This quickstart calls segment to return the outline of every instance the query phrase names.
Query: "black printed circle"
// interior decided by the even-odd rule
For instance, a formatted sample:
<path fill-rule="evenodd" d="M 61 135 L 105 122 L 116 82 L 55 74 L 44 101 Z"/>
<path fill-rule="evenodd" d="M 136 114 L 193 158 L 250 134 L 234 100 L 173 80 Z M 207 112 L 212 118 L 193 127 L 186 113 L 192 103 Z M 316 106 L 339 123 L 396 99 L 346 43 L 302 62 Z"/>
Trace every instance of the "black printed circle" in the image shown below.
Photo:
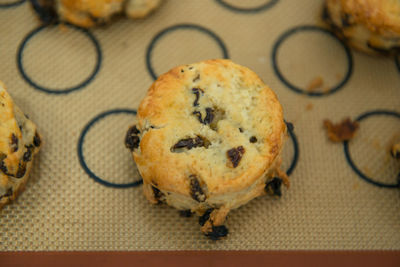
<path fill-rule="evenodd" d="M 89 122 L 84 128 L 80 136 L 78 143 L 77 151 L 80 164 L 86 173 L 97 182 L 108 187 L 121 188 L 136 187 L 144 182 L 141 180 L 129 183 L 114 183 L 110 182 L 103 178 L 101 178 L 92 171 L 88 166 L 85 159 L 83 152 L 83 147 L 85 140 L 85 138 L 89 130 L 97 123 L 101 120 L 108 116 L 116 114 L 125 114 L 136 115 L 136 110 L 130 109 L 116 109 L 104 112 L 98 115 Z M 123 140 L 121 140 L 121 145 L 123 145 Z"/>
<path fill-rule="evenodd" d="M 260 6 L 246 8 L 233 5 L 229 3 L 225 0 L 216 0 L 216 2 L 226 8 L 236 12 L 247 13 L 255 13 L 263 11 L 268 9 L 275 5 L 278 1 L 279 0 L 267 0 L 264 4 L 258 5 Z"/>
<path fill-rule="evenodd" d="M 218 37 L 215 33 L 208 29 L 199 25 L 191 24 L 179 24 L 167 28 L 156 34 L 150 43 L 147 49 L 146 56 L 146 65 L 149 72 L 152 78 L 156 80 L 158 75 L 155 72 L 151 61 L 152 57 L 152 53 L 156 45 L 164 36 L 173 32 L 177 30 L 193 30 L 198 31 L 207 35 L 213 39 L 221 49 L 222 55 L 225 59 L 229 58 L 228 52 L 226 47 L 222 39 Z"/>
<path fill-rule="evenodd" d="M 93 35 L 86 29 L 78 27 L 74 25 L 68 24 L 63 24 L 72 29 L 84 33 L 93 44 L 96 52 L 97 58 L 95 66 L 89 77 L 82 82 L 75 86 L 65 89 L 61 89 L 47 88 L 33 81 L 26 72 L 23 65 L 23 58 L 24 50 L 29 41 L 37 34 L 38 34 L 43 30 L 48 27 L 55 27 L 51 25 L 43 25 L 37 28 L 32 31 L 25 37 L 20 46 L 18 50 L 17 61 L 19 70 L 22 76 L 26 82 L 36 89 L 46 93 L 53 94 L 66 94 L 83 88 L 89 84 L 95 77 L 99 72 L 102 60 L 102 56 L 101 49 L 99 43 Z"/>
<path fill-rule="evenodd" d="M 351 77 L 353 69 L 353 62 L 352 55 L 350 50 L 345 43 L 344 43 L 331 32 L 323 28 L 316 26 L 311 26 L 308 25 L 296 27 L 287 31 L 280 36 L 275 44 L 274 44 L 272 52 L 272 62 L 273 68 L 276 74 L 281 81 L 290 89 L 297 93 L 304 94 L 311 96 L 326 96 L 335 93 L 345 85 Z M 319 32 L 325 34 L 331 37 L 339 43 L 342 47 L 344 49 L 347 60 L 347 68 L 346 73 L 343 79 L 336 85 L 332 87 L 326 92 L 311 92 L 297 86 L 290 82 L 282 73 L 278 65 L 277 58 L 278 52 L 281 45 L 285 41 L 290 37 L 301 32 L 306 32 L 304 31 Z"/>
<path fill-rule="evenodd" d="M 7 8 L 17 6 L 25 2 L 27 0 L 17 0 L 17 1 L 2 3 L 0 3 L 0 8 Z"/>
<path fill-rule="evenodd" d="M 293 158 L 291 163 L 289 167 L 286 172 L 288 176 L 293 172 L 297 164 L 299 156 L 299 148 L 297 138 L 294 132 L 293 126 L 289 123 L 285 122 L 286 123 L 289 135 L 291 138 L 293 146 L 294 152 Z"/>
<path fill-rule="evenodd" d="M 395 63 L 399 72 L 400 72 L 400 54 L 399 54 L 395 56 Z"/>
<path fill-rule="evenodd" d="M 400 180 L 395 183 L 387 183 L 377 182 L 376 179 L 369 177 L 360 170 L 356 165 L 351 157 L 349 149 L 349 144 L 348 140 L 343 142 L 344 148 L 344 152 L 347 162 L 357 175 L 367 182 L 376 186 L 386 188 L 399 188 L 400 186 Z M 373 116 L 391 116 L 400 119 L 400 113 L 392 111 L 384 110 L 377 110 L 373 111 L 367 112 L 361 115 L 355 120 L 358 122 L 364 121 L 363 120 Z"/>

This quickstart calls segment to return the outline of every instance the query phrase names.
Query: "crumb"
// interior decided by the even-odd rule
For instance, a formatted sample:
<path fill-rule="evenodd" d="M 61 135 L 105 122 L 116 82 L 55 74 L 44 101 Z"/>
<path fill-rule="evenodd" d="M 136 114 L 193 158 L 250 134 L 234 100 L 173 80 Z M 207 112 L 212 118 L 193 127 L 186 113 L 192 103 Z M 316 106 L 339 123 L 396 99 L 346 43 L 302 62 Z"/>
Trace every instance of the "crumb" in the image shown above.
<path fill-rule="evenodd" d="M 305 110 L 308 111 L 312 110 L 313 109 L 313 105 L 314 104 L 310 103 L 306 105 Z"/>
<path fill-rule="evenodd" d="M 324 82 L 323 81 L 322 77 L 321 76 L 317 76 L 319 77 L 314 78 L 309 84 L 307 87 L 307 91 L 315 91 L 315 89 L 321 88 Z"/>
<path fill-rule="evenodd" d="M 348 118 L 337 124 L 333 124 L 330 120 L 326 119 L 323 123 L 325 128 L 326 128 L 328 137 L 331 141 L 336 142 L 348 141 L 349 140 L 353 138 L 355 134 L 359 127 L 359 123 L 354 121 L 354 122 L 349 119 L 351 118 Z"/>
<path fill-rule="evenodd" d="M 340 81 L 343 79 L 343 75 L 339 73 L 336 74 L 336 78 L 339 82 Z"/>
<path fill-rule="evenodd" d="M 396 143 L 398 144 L 393 144 L 390 151 L 393 158 L 400 159 L 400 143 Z"/>

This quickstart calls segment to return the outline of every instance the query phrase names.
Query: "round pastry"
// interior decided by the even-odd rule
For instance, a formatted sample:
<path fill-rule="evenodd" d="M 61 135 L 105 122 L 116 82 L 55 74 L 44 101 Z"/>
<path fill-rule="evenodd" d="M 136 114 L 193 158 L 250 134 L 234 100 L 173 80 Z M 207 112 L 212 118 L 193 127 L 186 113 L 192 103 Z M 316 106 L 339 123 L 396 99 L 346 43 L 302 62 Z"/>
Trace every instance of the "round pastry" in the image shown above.
<path fill-rule="evenodd" d="M 139 107 L 137 117 L 138 123 L 128 130 L 125 141 L 126 146 L 133 151 L 133 158 L 143 179 L 144 194 L 151 203 L 164 202 L 182 211 L 189 210 L 200 215 L 201 231 L 215 240 L 227 234 L 227 230 L 223 223 L 229 211 L 245 204 L 255 198 L 269 192 L 279 196 L 281 183 L 288 185 L 287 175 L 280 170 L 282 148 L 287 135 L 281 106 L 274 92 L 251 70 L 227 60 L 208 60 L 202 62 L 177 67 L 162 75 L 153 83 Z"/>
<path fill-rule="evenodd" d="M 131 18 L 135 19 L 144 18 L 160 5 L 161 0 L 31 0 L 32 4 L 34 8 L 40 16 L 43 21 L 49 23 L 57 20 L 64 21 L 86 28 L 98 25 L 103 25 L 110 21 L 113 17 L 124 14 Z"/>
<path fill-rule="evenodd" d="M 387 54 L 395 53 L 400 51 L 400 1 L 396 0 L 326 0 L 323 15 L 324 20 L 330 25 L 335 33 L 341 38 L 357 49 L 370 54 L 376 54 L 380 53 Z"/>
<path fill-rule="evenodd" d="M 36 127 L 13 102 L 10 96 L 7 92 L 4 84 L 0 80 L 0 208 L 12 200 L 16 198 L 18 194 L 22 191 L 27 181 L 32 162 L 34 156 L 39 150 L 41 144 L 41 140 L 40 136 L 37 132 Z"/>

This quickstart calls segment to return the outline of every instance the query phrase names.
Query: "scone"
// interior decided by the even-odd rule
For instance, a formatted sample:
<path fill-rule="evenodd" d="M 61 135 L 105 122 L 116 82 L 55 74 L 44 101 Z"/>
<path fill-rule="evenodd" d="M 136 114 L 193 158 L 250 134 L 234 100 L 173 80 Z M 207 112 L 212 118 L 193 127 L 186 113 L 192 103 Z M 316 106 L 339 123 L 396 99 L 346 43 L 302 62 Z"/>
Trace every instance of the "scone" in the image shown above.
<path fill-rule="evenodd" d="M 223 225 L 228 212 L 245 204 L 255 198 L 269 192 L 279 196 L 281 183 L 289 184 L 286 174 L 280 170 L 282 148 L 287 135 L 281 106 L 274 92 L 251 70 L 227 60 L 208 60 L 202 62 L 177 67 L 162 75 L 153 83 L 139 107 L 137 117 L 138 122 L 127 131 L 125 145 L 132 150 L 133 158 L 143 179 L 144 194 L 151 203 L 165 202 L 179 210 L 189 210 L 200 215 L 201 230 L 209 237 L 216 239 L 227 234 L 227 230 Z"/>
<path fill-rule="evenodd" d="M 162 0 L 40 0 L 36 1 L 32 1 L 33 6 L 42 18 L 47 16 L 51 13 L 58 18 L 57 20 L 68 22 L 86 28 L 98 25 L 103 25 L 110 21 L 113 17 L 125 14 L 129 17 L 135 19 L 144 18 L 160 5 Z M 49 22 L 47 18 L 46 22 Z"/>
<path fill-rule="evenodd" d="M 0 80 L 0 208 L 12 200 L 16 198 L 18 194 L 22 191 L 28 179 L 28 177 L 34 155 L 38 152 L 41 144 L 41 138 L 36 129 L 36 127 L 13 102 L 10 96 L 7 92 L 4 84 Z"/>
<path fill-rule="evenodd" d="M 335 33 L 349 44 L 357 49 L 370 54 L 376 54 L 380 53 L 387 54 L 395 53 L 400 51 L 400 0 L 326 0 L 323 15 L 324 20 L 330 25 Z"/>

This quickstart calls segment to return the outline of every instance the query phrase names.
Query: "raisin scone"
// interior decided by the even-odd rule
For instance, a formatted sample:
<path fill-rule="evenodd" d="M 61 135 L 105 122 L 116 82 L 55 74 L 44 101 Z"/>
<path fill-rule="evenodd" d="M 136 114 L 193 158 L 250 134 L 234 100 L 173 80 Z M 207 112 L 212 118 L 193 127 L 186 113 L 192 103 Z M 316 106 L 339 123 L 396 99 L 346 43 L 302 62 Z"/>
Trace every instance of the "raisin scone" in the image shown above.
<path fill-rule="evenodd" d="M 323 15 L 324 20 L 329 24 L 337 35 L 355 48 L 364 52 L 371 54 L 390 54 L 400 52 L 400 0 L 326 0 Z"/>
<path fill-rule="evenodd" d="M 41 143 L 41 138 L 36 129 L 36 127 L 13 102 L 10 96 L 7 92 L 4 84 L 0 80 L 0 208 L 12 200 L 14 200 L 23 189 L 27 181 L 32 162 L 34 156 L 39 150 Z"/>
<path fill-rule="evenodd" d="M 32 4 L 34 8 L 40 16 L 45 22 L 58 21 L 63 21 L 87 28 L 105 24 L 110 21 L 113 17 L 124 15 L 134 19 L 139 19 L 147 16 L 161 4 L 162 0 L 35 0 L 31 0 Z"/>
<path fill-rule="evenodd" d="M 227 229 L 223 224 L 229 211 L 245 204 L 256 197 L 269 193 L 280 195 L 280 184 L 289 185 L 286 174 L 280 170 L 282 148 L 287 135 L 286 125 L 283 119 L 282 107 L 273 91 L 251 70 L 227 60 L 217 59 L 177 67 L 162 75 L 153 83 L 139 107 L 137 117 L 138 122 L 127 131 L 125 145 L 132 150 L 134 160 L 143 179 L 144 194 L 151 203 L 164 202 L 182 211 L 189 210 L 200 215 L 201 230 L 209 237 L 215 239 L 227 235 Z"/>

